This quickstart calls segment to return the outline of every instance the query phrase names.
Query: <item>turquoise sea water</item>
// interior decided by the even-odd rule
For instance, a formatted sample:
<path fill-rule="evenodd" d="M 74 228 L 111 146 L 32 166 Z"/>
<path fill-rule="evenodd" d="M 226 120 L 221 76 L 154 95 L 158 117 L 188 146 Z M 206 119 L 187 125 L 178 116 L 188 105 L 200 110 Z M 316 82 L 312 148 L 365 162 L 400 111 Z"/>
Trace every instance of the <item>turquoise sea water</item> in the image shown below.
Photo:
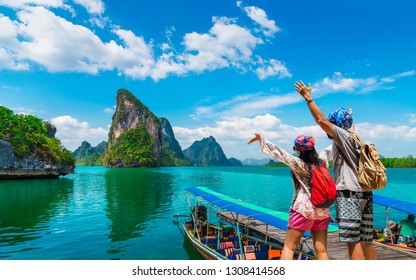
<path fill-rule="evenodd" d="M 76 173 L 58 179 L 36 180 L 18 180 L 0 181 L 0 259 L 29 260 L 109 260 L 113 259 L 132 260 L 177 260 L 200 259 L 200 257 L 185 239 L 179 225 L 174 222 L 174 214 L 189 214 L 185 191 L 187 187 L 201 186 L 214 188 L 238 199 L 281 211 L 287 211 L 293 194 L 289 168 L 245 167 L 172 167 L 148 169 L 130 168 L 76 167 Z M 416 169 L 388 169 L 388 186 L 376 193 L 416 203 Z M 384 227 L 385 207 L 375 206 L 375 226 Z M 390 218 L 397 221 L 407 215 L 391 209 Z"/>

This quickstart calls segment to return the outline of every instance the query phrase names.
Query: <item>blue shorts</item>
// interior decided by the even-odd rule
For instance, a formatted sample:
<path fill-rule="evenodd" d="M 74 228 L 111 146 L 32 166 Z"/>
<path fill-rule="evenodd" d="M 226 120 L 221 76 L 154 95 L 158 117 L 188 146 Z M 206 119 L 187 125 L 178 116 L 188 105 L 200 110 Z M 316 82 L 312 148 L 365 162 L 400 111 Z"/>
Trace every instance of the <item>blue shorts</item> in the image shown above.
<path fill-rule="evenodd" d="M 337 191 L 337 196 L 335 205 L 336 207 L 337 218 L 339 229 L 339 238 L 340 242 L 362 242 L 371 243 L 373 239 L 373 196 L 372 192 L 355 192 L 347 190 Z"/>

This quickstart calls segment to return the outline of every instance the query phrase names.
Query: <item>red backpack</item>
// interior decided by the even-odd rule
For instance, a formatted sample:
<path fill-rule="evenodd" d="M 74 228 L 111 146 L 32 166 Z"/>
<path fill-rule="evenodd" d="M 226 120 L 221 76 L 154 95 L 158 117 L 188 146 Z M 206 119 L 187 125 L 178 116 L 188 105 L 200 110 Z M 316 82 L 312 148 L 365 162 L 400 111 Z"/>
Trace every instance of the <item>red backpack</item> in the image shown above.
<path fill-rule="evenodd" d="M 311 191 L 311 200 L 314 206 L 320 208 L 327 208 L 331 206 L 335 202 L 336 194 L 336 186 L 328 170 L 325 165 L 321 164 L 322 165 L 312 165 Z"/>

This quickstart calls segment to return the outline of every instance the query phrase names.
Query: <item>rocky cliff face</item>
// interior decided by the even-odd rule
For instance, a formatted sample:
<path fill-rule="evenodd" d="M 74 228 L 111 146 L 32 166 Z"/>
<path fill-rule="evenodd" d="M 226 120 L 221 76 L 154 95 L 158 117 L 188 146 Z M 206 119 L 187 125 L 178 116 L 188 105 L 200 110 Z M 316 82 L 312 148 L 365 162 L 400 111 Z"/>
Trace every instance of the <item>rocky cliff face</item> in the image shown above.
<path fill-rule="evenodd" d="M 183 152 L 179 143 L 176 139 L 172 128 L 169 122 L 166 118 L 161 117 L 159 120 L 161 125 L 162 141 L 163 147 L 165 147 L 173 152 L 178 158 L 183 159 L 185 158 Z"/>
<path fill-rule="evenodd" d="M 154 145 L 153 150 L 156 155 L 160 156 L 161 152 L 161 146 L 160 123 L 157 117 L 138 99 L 130 92 L 124 89 L 120 89 L 117 94 L 116 102 L 116 111 L 114 115 L 110 131 L 108 142 L 110 146 L 125 132 L 131 129 L 136 128 L 143 124 L 144 124 L 145 128 L 153 137 L 155 142 Z"/>
<path fill-rule="evenodd" d="M 163 117 L 159 119 L 161 125 L 162 143 L 162 165 L 167 166 L 186 166 L 190 164 L 188 160 L 185 157 L 179 143 L 176 139 L 172 128 L 168 120 Z"/>
<path fill-rule="evenodd" d="M 218 144 L 213 136 L 211 136 L 200 141 L 195 141 L 190 147 L 183 151 L 185 156 L 188 158 L 192 165 L 205 166 L 230 166 L 235 164 L 235 162 L 230 162 L 226 157 L 220 145 Z"/>
<path fill-rule="evenodd" d="M 37 178 L 52 178 L 69 174 L 73 174 L 75 166 L 73 165 L 56 165 L 46 161 L 39 155 L 35 154 L 31 154 L 23 158 L 15 157 L 12 145 L 6 141 L 0 140 L 0 179 L 14 179 Z"/>
<path fill-rule="evenodd" d="M 108 143 L 104 157 L 104 165 L 112 167 L 120 167 L 135 166 L 139 167 L 158 166 L 161 164 L 162 152 L 162 145 L 161 128 L 159 120 L 155 115 L 132 94 L 128 91 L 124 89 L 120 89 L 117 94 L 117 98 L 116 111 L 113 117 L 112 123 L 109 134 Z"/>

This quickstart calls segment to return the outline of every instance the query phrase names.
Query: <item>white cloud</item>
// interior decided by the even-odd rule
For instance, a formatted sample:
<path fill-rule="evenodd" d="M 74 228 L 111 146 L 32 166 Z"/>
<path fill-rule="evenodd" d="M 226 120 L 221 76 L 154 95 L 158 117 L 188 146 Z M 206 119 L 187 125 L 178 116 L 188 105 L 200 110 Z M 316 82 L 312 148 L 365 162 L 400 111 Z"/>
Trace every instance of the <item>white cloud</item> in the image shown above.
<path fill-rule="evenodd" d="M 324 92 L 336 92 L 341 91 L 352 92 L 357 91 L 357 89 L 363 90 L 368 87 L 374 86 L 377 82 L 377 79 L 373 77 L 365 79 L 361 79 L 345 78 L 342 73 L 336 72 L 332 78 L 327 77 L 322 80 L 314 85 L 318 91 L 321 90 Z"/>
<path fill-rule="evenodd" d="M 8 35 L 2 42 L 4 47 L 8 52 L 13 54 L 12 58 L 19 63 L 25 63 L 32 61 L 44 66 L 51 72 L 69 71 L 93 73 L 97 73 L 100 68 L 111 69 L 111 65 L 100 59 L 106 52 L 109 47 L 102 43 L 98 37 L 88 29 L 79 25 L 75 25 L 56 15 L 43 7 L 30 7 L 17 13 L 20 22 L 8 22 L 14 28 L 6 34 L 0 31 L 1 35 Z M 23 37 L 23 41 L 18 41 L 16 37 Z"/>
<path fill-rule="evenodd" d="M 400 139 L 401 140 L 413 142 L 416 141 L 416 127 L 413 127 L 405 125 L 392 126 L 381 124 L 364 123 L 356 124 L 356 131 L 362 136 L 364 140 L 370 142 L 379 143 L 381 139 L 386 140 Z"/>
<path fill-rule="evenodd" d="M 103 111 L 108 114 L 113 114 L 114 113 L 114 109 L 112 108 L 105 108 Z"/>
<path fill-rule="evenodd" d="M 252 35 L 250 30 L 235 24 L 235 20 L 223 17 L 219 18 L 213 18 L 214 25 L 208 33 L 201 34 L 194 32 L 186 34 L 184 38 L 184 43 L 187 53 L 185 56 L 186 64 L 186 68 L 191 71 L 200 72 L 207 70 L 213 70 L 226 67 L 230 65 L 242 67 L 242 62 L 249 62 L 251 61 L 254 48 L 259 44 L 263 44 L 262 40 Z"/>
<path fill-rule="evenodd" d="M 251 71 L 258 75 L 260 79 L 276 76 L 280 78 L 291 76 L 282 62 L 275 59 L 262 59 L 254 53 L 257 47 L 265 42 L 262 39 L 253 35 L 252 30 L 238 25 L 237 20 L 224 17 L 213 17 L 213 27 L 206 33 L 191 32 L 184 35 L 182 43 L 183 51 L 178 52 L 172 42 L 174 26 L 166 30 L 167 42 L 155 45 L 163 52 L 156 54 L 152 39 L 147 41 L 142 36 L 134 34 L 131 30 L 126 30 L 111 24 L 111 20 L 103 16 L 105 9 L 103 2 L 99 0 L 94 1 L 78 0 L 73 2 L 84 6 L 93 17 L 88 21 L 91 25 L 100 27 L 111 26 L 113 38 L 108 41 L 103 41 L 96 33 L 86 26 L 74 23 L 60 15 L 55 14 L 50 8 L 58 8 L 69 10 L 74 18 L 76 14 L 74 8 L 61 1 L 12 1 L 0 0 L 0 4 L 17 9 L 15 21 L 0 13 L 0 58 L 2 62 L 0 69 L 25 70 L 40 66 L 51 72 L 75 72 L 95 74 L 101 71 L 111 71 L 116 70 L 119 74 L 135 79 L 142 79 L 151 78 L 156 81 L 172 75 L 184 75 L 190 73 L 200 73 L 225 68 L 234 69 L 242 73 Z"/>
<path fill-rule="evenodd" d="M 416 124 L 416 114 L 411 114 L 410 117 L 409 122 L 412 124 Z"/>
<path fill-rule="evenodd" d="M 73 0 L 73 2 L 78 4 L 82 6 L 91 14 L 95 14 L 100 15 L 104 13 L 105 9 L 104 3 L 100 0 Z"/>
<path fill-rule="evenodd" d="M 256 72 L 260 80 L 263 80 L 275 76 L 279 78 L 292 77 L 292 75 L 286 67 L 282 62 L 274 59 L 270 59 L 269 61 L 266 61 L 259 57 L 259 65 L 260 65 L 256 70 Z"/>
<path fill-rule="evenodd" d="M 266 138 L 290 152 L 293 145 L 293 141 L 298 134 L 309 134 L 313 135 L 316 141 L 316 149 L 319 151 L 331 144 L 331 142 L 321 128 L 316 125 L 299 127 L 283 123 L 281 119 L 271 114 L 263 114 L 251 118 L 239 117 L 228 117 L 218 121 L 211 125 L 195 128 L 173 127 L 175 135 L 183 150 L 187 148 L 194 142 L 210 136 L 213 136 L 222 147 L 227 157 L 235 157 L 242 160 L 249 157 L 260 158 L 265 157 L 259 153 L 258 144 L 248 146 L 246 143 L 256 133 L 260 133 Z M 403 145 L 404 149 L 397 147 L 397 140 L 407 143 L 412 142 L 416 142 L 416 127 L 403 125 L 399 126 L 391 126 L 383 124 L 363 123 L 357 123 L 356 130 L 366 142 L 376 144 L 378 151 L 382 154 L 386 155 L 392 152 L 394 157 L 400 154 L 404 157 L 410 153 L 406 147 L 409 145 Z M 395 149 L 391 152 L 391 145 L 396 145 Z"/>
<path fill-rule="evenodd" d="M 61 0 L 0 0 L 0 5 L 12 8 L 24 8 L 30 5 L 32 5 L 48 7 L 56 8 L 61 7 L 65 7 L 64 2 Z"/>
<path fill-rule="evenodd" d="M 227 117 L 232 116 L 252 117 L 289 104 L 293 104 L 304 100 L 296 93 L 291 93 L 280 95 L 273 95 L 261 93 L 257 93 L 255 94 L 247 94 L 235 97 L 231 99 L 210 105 L 202 106 L 197 107 L 192 116 L 195 119 L 205 118 L 206 119 L 212 118 L 217 119 L 221 116 Z"/>
<path fill-rule="evenodd" d="M 396 80 L 402 78 L 416 75 L 416 70 L 404 72 L 385 77 L 354 78 L 344 77 L 342 73 L 337 72 L 331 77 L 327 77 L 313 84 L 313 91 L 321 94 L 325 94 L 333 92 L 349 92 L 357 94 L 373 92 L 379 90 L 389 90 L 393 88 L 392 83 L 396 82 Z"/>
<path fill-rule="evenodd" d="M 266 93 L 244 94 L 237 96 L 227 100 L 223 100 L 216 103 L 197 107 L 190 117 L 194 119 L 208 119 L 210 118 L 217 119 L 223 116 L 231 116 L 252 117 L 258 115 L 264 114 L 278 108 L 288 105 L 304 101 L 296 91 L 280 94 Z M 384 85 L 386 83 L 385 78 L 379 78 L 375 77 L 354 79 L 355 78 L 346 78 L 340 73 L 335 73 L 333 77 L 327 77 L 312 84 L 314 98 L 319 98 L 329 94 L 334 94 L 342 92 L 347 92 L 353 94 L 360 94 L 364 92 L 368 92 L 378 90 L 388 90 Z M 390 84 L 396 81 L 397 79 L 411 75 L 415 75 L 412 70 L 408 72 L 402 73 L 387 77 Z M 416 119 L 413 115 L 412 120 Z"/>
<path fill-rule="evenodd" d="M 268 17 L 266 13 L 263 9 L 253 6 L 244 6 L 243 9 L 247 15 L 249 17 L 261 27 L 261 30 L 265 36 L 270 37 L 274 35 L 276 33 L 280 31 L 280 28 L 277 26 L 275 21 L 273 20 L 268 19 Z M 242 7 L 242 1 L 237 1 L 237 5 L 238 7 Z"/>
<path fill-rule="evenodd" d="M 236 117 L 228 117 L 216 122 L 213 126 L 208 126 L 191 129 L 180 127 L 173 127 L 175 135 L 184 150 L 189 147 L 193 142 L 212 135 L 217 141 L 223 147 L 224 151 L 241 151 L 248 140 L 256 133 L 260 133 L 265 137 L 278 143 L 282 143 L 290 149 L 292 144 L 293 140 L 298 134 L 305 133 L 316 135 L 324 140 L 326 136 L 318 126 L 302 127 L 295 127 L 282 123 L 280 119 L 270 114 L 256 116 L 252 118 Z M 246 157 L 237 157 L 243 159 Z M 226 153 L 228 158 L 230 155 Z M 236 156 L 234 153 L 231 156 Z"/>
<path fill-rule="evenodd" d="M 108 137 L 108 130 L 104 129 L 100 127 L 96 128 L 92 128 L 87 122 L 81 122 L 71 116 L 61 116 L 51 119 L 51 123 L 57 128 L 56 136 L 61 142 L 68 150 L 73 151 L 84 141 L 88 142 L 94 146 L 103 141 L 106 141 Z"/>

